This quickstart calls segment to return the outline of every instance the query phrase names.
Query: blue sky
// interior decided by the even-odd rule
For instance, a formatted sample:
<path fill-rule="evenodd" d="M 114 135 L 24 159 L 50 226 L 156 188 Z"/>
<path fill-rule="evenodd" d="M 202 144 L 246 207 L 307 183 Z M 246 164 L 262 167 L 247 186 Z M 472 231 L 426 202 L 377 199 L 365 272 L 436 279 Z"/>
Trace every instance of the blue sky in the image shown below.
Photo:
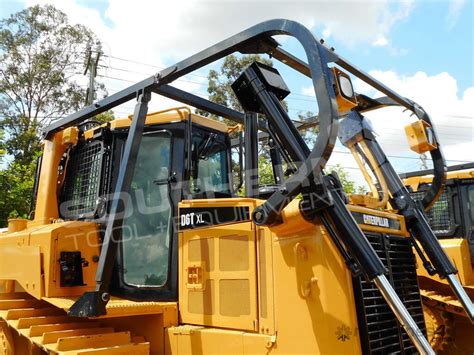
<path fill-rule="evenodd" d="M 399 74 L 408 75 L 420 70 L 433 74 L 445 71 L 449 72 L 457 81 L 459 90 L 463 91 L 474 84 L 473 43 L 473 31 L 474 2 L 466 1 L 452 25 L 449 18 L 450 0 L 422 0 L 415 3 L 409 17 L 393 25 L 390 33 L 391 45 L 383 47 L 352 45 L 330 38 L 328 42 L 347 58 L 361 67 L 385 70 L 395 69 Z M 105 24 L 113 28 L 115 24 L 105 15 L 110 2 L 103 0 L 78 0 L 77 3 L 85 7 L 98 10 Z M 4 18 L 15 12 L 25 8 L 25 1 L 1 0 L 0 5 L 0 17 Z M 315 36 L 323 37 L 324 23 L 314 27 Z M 398 1 L 392 1 L 391 6 L 395 3 Z"/>
<path fill-rule="evenodd" d="M 407 19 L 394 25 L 391 35 L 392 46 L 401 53 L 395 54 L 385 47 L 373 47 L 363 51 L 356 47 L 350 48 L 344 48 L 344 56 L 366 68 L 377 68 L 383 70 L 395 69 L 400 74 L 409 75 L 419 70 L 423 70 L 430 75 L 445 71 L 450 73 L 457 80 L 459 89 L 463 91 L 473 85 L 473 13 L 473 3 L 469 1 L 464 7 L 452 28 L 449 27 L 448 16 L 449 3 L 445 1 L 421 1 L 416 5 Z"/>
<path fill-rule="evenodd" d="M 19 1 L 1 0 L 0 5 L 0 18 L 4 17 L 27 6 L 38 3 L 52 3 L 66 13 L 73 22 L 83 23 L 93 30 L 104 43 L 103 73 L 101 79 L 112 93 L 193 53 L 265 19 L 281 17 L 297 20 L 310 28 L 318 38 L 324 37 L 329 45 L 335 47 L 339 54 L 394 89 L 420 103 L 432 116 L 436 124 L 450 164 L 473 160 L 474 138 L 473 6 L 474 2 L 466 0 L 402 1 L 379 0 L 309 1 L 203 1 L 199 0 L 151 1 L 144 0 L 126 1 L 58 0 L 25 0 Z M 383 118 L 370 117 L 389 155 L 407 157 L 394 159 L 394 164 L 399 171 L 419 168 L 417 157 L 406 148 L 403 127 L 410 119 L 397 112 L 388 111 Z M 296 116 L 299 111 L 316 111 L 308 80 L 295 75 L 292 71 L 278 65 L 293 94 L 288 100 L 290 115 Z M 196 75 L 186 77 L 178 85 L 199 95 L 206 95 L 206 69 Z M 355 178 L 360 179 L 346 153 L 335 153 L 332 161 L 343 165 L 354 171 Z M 294 41 L 282 40 L 283 47 L 301 56 L 302 51 Z M 116 109 L 117 116 L 132 111 L 133 102 Z M 366 94 L 378 95 L 356 81 L 356 89 Z M 156 109 L 170 106 L 170 102 L 157 100 Z"/>

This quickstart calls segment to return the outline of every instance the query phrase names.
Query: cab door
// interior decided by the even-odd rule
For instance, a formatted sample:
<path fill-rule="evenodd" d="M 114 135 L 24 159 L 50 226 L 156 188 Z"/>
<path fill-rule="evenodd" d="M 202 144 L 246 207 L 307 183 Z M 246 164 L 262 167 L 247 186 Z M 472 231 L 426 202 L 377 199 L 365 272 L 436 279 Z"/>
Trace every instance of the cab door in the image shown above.
<path fill-rule="evenodd" d="M 216 200 L 203 200 L 185 201 L 180 204 L 180 286 L 179 301 L 181 318 L 184 323 L 253 331 L 258 330 L 256 244 L 255 228 L 249 219 L 251 205 L 243 205 L 240 199 L 226 199 L 222 201 Z"/>
<path fill-rule="evenodd" d="M 113 294 L 119 296 L 131 299 L 144 300 L 176 300 L 177 295 L 176 282 L 177 269 L 172 264 L 177 263 L 173 257 L 173 250 L 177 250 L 173 238 L 174 233 L 173 223 L 174 207 L 178 204 L 172 197 L 172 181 L 171 177 L 175 175 L 173 169 L 176 159 L 173 147 L 176 142 L 172 129 L 155 128 L 147 130 L 143 135 L 137 156 L 130 189 L 130 194 L 122 197 L 125 203 L 125 209 L 116 263 L 115 279 L 113 283 Z M 119 138 L 115 144 L 115 160 L 120 159 L 121 146 L 125 138 Z M 114 166 L 120 166 L 117 160 Z M 184 159 L 182 152 L 180 160 Z M 112 176 L 115 171 L 112 166 Z"/>
<path fill-rule="evenodd" d="M 168 273 L 170 240 L 171 236 L 171 201 L 169 195 L 169 188 L 168 179 L 170 172 L 171 150 L 171 134 L 167 131 L 159 131 L 155 132 L 148 132 L 143 136 L 138 154 L 130 192 L 129 201 L 126 205 L 125 215 L 122 231 L 122 248 L 123 280 L 125 284 L 138 287 L 162 287 L 167 283 Z"/>

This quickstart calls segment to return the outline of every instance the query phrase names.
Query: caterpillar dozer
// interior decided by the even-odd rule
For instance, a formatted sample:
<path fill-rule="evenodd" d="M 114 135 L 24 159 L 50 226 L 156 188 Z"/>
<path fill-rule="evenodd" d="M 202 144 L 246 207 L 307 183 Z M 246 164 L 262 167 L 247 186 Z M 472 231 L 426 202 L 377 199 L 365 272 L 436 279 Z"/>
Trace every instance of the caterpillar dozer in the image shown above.
<path fill-rule="evenodd" d="M 446 253 L 457 267 L 460 281 L 472 299 L 474 295 L 474 171 L 474 163 L 467 163 L 448 167 L 446 183 L 441 195 L 426 213 L 428 221 L 439 242 Z M 474 333 L 474 327 L 465 316 L 461 305 L 444 281 L 432 273 L 429 268 L 418 268 L 420 290 L 426 313 L 425 317 L 427 325 L 436 333 L 433 344 L 434 348 L 442 350 L 446 353 L 464 352 L 469 353 L 474 352 L 474 346 L 471 338 Z M 418 201 L 433 182 L 433 170 L 423 170 L 406 173 L 400 175 L 413 198 Z M 418 259 L 420 264 L 427 260 Z"/>
<path fill-rule="evenodd" d="M 9 220 L 8 231 L 0 235 L 0 350 L 7 354 L 319 354 L 434 353 L 429 341 L 422 305 L 415 253 L 422 252 L 429 258 L 431 269 L 451 287 L 471 322 L 474 314 L 472 302 L 456 276 L 457 270 L 447 256 L 422 212 L 437 200 L 446 180 L 445 163 L 433 124 L 423 108 L 384 85 L 317 40 L 307 28 L 290 20 L 270 20 L 249 28 L 146 79 L 51 124 L 44 132 L 44 149 L 36 177 L 34 214 L 30 220 Z M 267 54 L 312 80 L 318 109 L 318 134 L 313 149 L 309 148 L 281 102 L 291 92 L 277 69 L 255 62 L 245 69 L 232 86 L 243 112 L 219 105 L 171 85 L 175 80 L 235 52 Z M 419 202 L 415 202 L 388 160 L 363 114 L 389 106 L 399 106 L 412 112 L 417 119 L 408 128 L 410 145 L 432 155 L 435 172 L 431 183 Z M 371 194 L 346 196 L 336 173 L 323 172 L 337 139 L 351 150 L 371 185 Z M 259 187 L 258 146 L 261 139 L 268 143 L 275 185 Z M 102 124 L 93 121 L 93 116 L 133 99 L 137 102 L 132 116 Z M 146 112 L 153 93 L 181 102 L 185 106 L 154 113 Z M 306 62 L 281 48 L 273 37 L 278 35 L 291 36 L 302 45 Z M 387 96 L 374 99 L 354 92 L 350 76 L 357 77 Z M 234 128 L 194 113 L 189 106 L 238 123 Z M 233 178 L 231 147 L 238 146 L 240 160 L 235 170 L 246 174 Z M 245 197 L 237 197 L 235 186 L 244 183 Z"/>

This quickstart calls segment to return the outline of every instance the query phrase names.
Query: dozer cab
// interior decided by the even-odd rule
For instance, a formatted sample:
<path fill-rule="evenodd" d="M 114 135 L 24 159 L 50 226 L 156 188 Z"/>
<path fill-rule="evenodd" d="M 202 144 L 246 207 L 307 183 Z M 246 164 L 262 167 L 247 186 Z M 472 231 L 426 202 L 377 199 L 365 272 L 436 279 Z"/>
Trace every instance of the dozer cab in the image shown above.
<path fill-rule="evenodd" d="M 49 126 L 44 133 L 44 149 L 37 177 L 34 217 L 30 220 L 11 220 L 8 231 L 0 236 L 0 280 L 4 280 L 0 297 L 1 350 L 8 354 L 50 353 L 57 354 L 298 354 L 337 354 L 434 353 L 427 337 L 413 248 L 429 256 L 433 270 L 450 285 L 472 322 L 474 306 L 456 276 L 457 270 L 441 247 L 422 211 L 438 198 L 445 181 L 445 162 L 430 117 L 420 106 L 394 92 L 318 41 L 308 29 L 290 20 L 270 20 L 250 28 Z M 309 148 L 281 102 L 290 92 L 278 70 L 256 62 L 246 68 L 232 86 L 244 112 L 238 112 L 172 86 L 174 80 L 235 52 L 268 54 L 312 80 L 317 101 L 319 132 L 313 148 Z M 412 198 L 377 142 L 363 114 L 389 106 L 401 106 L 415 114 L 416 143 L 431 154 L 435 168 L 433 180 L 419 204 Z M 338 139 L 352 151 L 367 175 L 378 180 L 370 195 L 346 197 L 336 174 L 324 174 L 324 168 Z M 244 127 L 240 147 L 245 197 L 237 197 L 233 184 L 231 154 L 233 128 L 193 113 L 188 106 L 232 120 Z M 258 140 L 268 140 L 275 185 L 261 190 L 258 183 Z M 93 122 L 94 116 L 132 99 L 137 101 L 133 116 L 101 125 Z M 178 101 L 187 106 L 149 114 L 147 107 L 153 93 Z M 274 38 L 275 34 L 291 36 L 300 43 L 306 55 L 305 62 L 281 48 Z M 375 99 L 354 93 L 350 75 L 362 80 L 387 96 Z"/>
<path fill-rule="evenodd" d="M 457 267 L 460 281 L 471 298 L 474 299 L 474 163 L 467 163 L 448 167 L 446 184 L 439 198 L 426 212 L 427 219 L 431 227 L 443 249 Z M 474 352 L 471 338 L 474 333 L 474 327 L 468 320 L 455 296 L 443 280 L 425 268 L 418 268 L 419 282 L 422 299 L 426 313 L 425 317 L 428 327 L 433 329 L 434 337 L 436 341 L 433 345 L 447 353 L 454 352 L 464 349 L 466 353 Z M 433 178 L 433 170 L 424 170 L 405 173 L 400 175 L 415 200 L 419 200 L 423 194 L 431 185 Z M 423 264 L 423 260 L 419 259 L 418 263 Z"/>

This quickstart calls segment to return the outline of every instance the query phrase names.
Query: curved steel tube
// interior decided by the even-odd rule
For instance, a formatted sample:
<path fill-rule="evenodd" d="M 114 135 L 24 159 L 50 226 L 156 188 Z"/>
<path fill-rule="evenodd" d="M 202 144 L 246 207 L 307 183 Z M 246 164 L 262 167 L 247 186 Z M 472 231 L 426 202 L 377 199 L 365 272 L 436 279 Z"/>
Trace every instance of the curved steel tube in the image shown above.
<path fill-rule="evenodd" d="M 432 127 L 435 141 L 437 145 L 436 149 L 430 151 L 430 155 L 433 162 L 433 179 L 430 188 L 426 191 L 421 203 L 425 211 L 429 210 L 443 192 L 447 177 L 447 164 L 440 146 L 438 135 L 433 122 L 430 117 L 423 108 L 413 101 L 405 98 L 405 99 L 411 106 L 410 110 L 417 116 L 417 118 L 426 122 Z M 379 106 L 373 106 L 368 110 L 372 110 L 388 106 L 396 106 L 407 107 L 387 96 L 383 96 L 372 101 L 379 103 Z M 361 110 L 361 112 L 368 111 L 366 110 Z"/>
<path fill-rule="evenodd" d="M 321 44 L 307 28 L 294 21 L 277 19 L 264 22 L 252 27 L 217 44 L 210 48 L 198 53 L 175 65 L 160 72 L 160 82 L 168 83 L 190 72 L 237 50 L 242 50 L 242 45 L 248 45 L 253 41 L 269 38 L 274 35 L 286 35 L 291 36 L 298 40 L 302 46 L 308 59 L 308 73 L 312 80 L 319 109 L 320 131 L 316 142 L 310 155 L 293 176 L 287 179 L 281 191 L 275 192 L 260 209 L 263 213 L 264 217 L 257 222 L 261 224 L 270 224 L 274 222 L 269 220 L 283 209 L 291 198 L 299 193 L 308 172 L 312 171 L 317 175 L 325 165 L 331 154 L 337 138 L 338 119 L 337 105 L 333 87 L 332 75 L 327 64 L 334 61 L 334 54 Z M 278 206 L 277 211 L 269 206 Z M 218 52 L 210 56 L 211 51 Z M 285 203 L 280 203 L 276 201 L 288 201 Z"/>
<path fill-rule="evenodd" d="M 414 112 L 418 118 L 427 122 L 433 127 L 432 121 L 425 111 L 415 102 L 400 95 L 396 92 L 392 90 L 367 73 L 353 65 L 351 63 L 335 53 L 331 52 L 334 62 L 357 77 L 386 95 L 376 99 L 372 99 L 359 94 L 359 96 L 365 100 L 369 101 L 367 107 L 363 107 L 358 110 L 361 112 L 372 110 L 386 106 L 402 106 Z M 440 147 L 436 132 L 433 128 L 434 135 L 438 145 L 438 148 L 430 152 L 434 167 L 434 177 L 432 185 L 427 191 L 422 201 L 422 204 L 425 210 L 429 209 L 443 191 L 446 179 L 446 163 Z M 280 48 L 275 48 L 271 53 L 275 58 L 286 64 L 290 64 L 295 69 L 304 75 L 310 77 L 310 72 L 307 64 L 291 54 Z"/>
<path fill-rule="evenodd" d="M 332 54 L 319 43 L 308 29 L 296 22 L 287 20 L 270 20 L 252 27 L 188 58 L 146 79 L 54 123 L 47 128 L 45 134 L 46 139 L 51 139 L 56 132 L 74 125 L 136 97 L 142 97 L 144 93 L 148 94 L 152 91 L 160 94 L 160 88 L 187 74 L 236 51 L 260 53 L 277 45 L 270 36 L 277 35 L 288 35 L 298 39 L 307 55 L 310 71 L 320 113 L 320 133 L 311 155 L 302 165 L 296 174 L 285 183 L 287 190 L 291 192 L 282 196 L 279 192 L 273 194 L 270 199 L 280 201 L 273 205 L 278 205 L 280 210 L 290 201 L 287 197 L 295 197 L 301 188 L 308 171 L 315 172 L 323 168 L 330 156 L 337 137 L 337 107 L 332 80 L 332 76 L 327 65 Z M 105 313 L 105 306 L 108 301 L 108 293 L 112 269 L 114 264 L 118 238 L 113 238 L 113 228 L 107 228 L 103 239 L 108 241 L 107 248 L 102 249 L 96 276 L 96 290 L 84 294 L 69 311 L 76 315 L 85 316 L 94 316 Z M 135 136 L 130 132 L 126 142 L 125 150 L 129 149 L 131 153 L 122 160 L 118 179 L 125 182 L 121 185 L 117 184 L 115 195 L 130 189 L 130 179 L 125 179 L 128 163 L 135 161 L 139 149 L 133 149 Z M 214 104 L 215 112 L 233 115 L 231 111 L 219 108 Z M 134 117 L 132 125 L 144 121 L 143 115 L 137 118 L 137 113 Z M 111 215 L 115 214 L 119 207 L 112 206 Z M 171 281 L 177 283 L 176 278 Z"/>

